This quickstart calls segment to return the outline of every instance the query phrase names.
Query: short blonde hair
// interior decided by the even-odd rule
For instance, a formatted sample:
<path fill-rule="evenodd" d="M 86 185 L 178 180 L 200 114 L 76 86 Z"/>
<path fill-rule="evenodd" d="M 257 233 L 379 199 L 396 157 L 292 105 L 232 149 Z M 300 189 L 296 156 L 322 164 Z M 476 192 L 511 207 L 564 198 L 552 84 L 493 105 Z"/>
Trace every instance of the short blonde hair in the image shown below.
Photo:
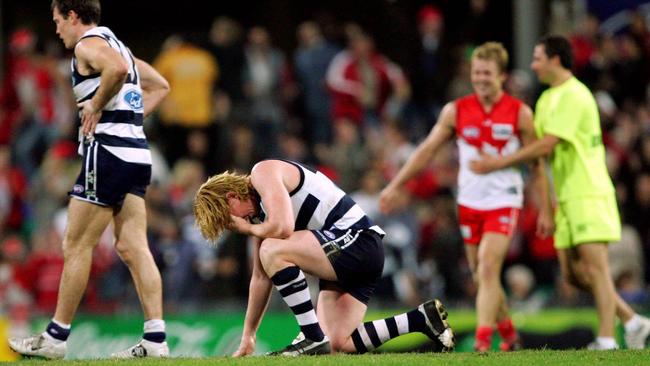
<path fill-rule="evenodd" d="M 502 73 L 506 71 L 508 66 L 509 58 L 508 53 L 504 47 L 500 42 L 486 42 L 475 49 L 472 53 L 472 59 L 491 60 L 495 62 Z"/>
<path fill-rule="evenodd" d="M 248 199 L 251 195 L 251 189 L 249 176 L 226 171 L 224 173 L 210 177 L 206 182 L 202 184 L 195 196 L 193 208 L 196 223 L 200 231 L 204 238 L 211 242 L 215 242 L 223 232 L 231 223 L 230 209 L 226 195 L 230 192 L 234 193 L 239 199 Z"/>

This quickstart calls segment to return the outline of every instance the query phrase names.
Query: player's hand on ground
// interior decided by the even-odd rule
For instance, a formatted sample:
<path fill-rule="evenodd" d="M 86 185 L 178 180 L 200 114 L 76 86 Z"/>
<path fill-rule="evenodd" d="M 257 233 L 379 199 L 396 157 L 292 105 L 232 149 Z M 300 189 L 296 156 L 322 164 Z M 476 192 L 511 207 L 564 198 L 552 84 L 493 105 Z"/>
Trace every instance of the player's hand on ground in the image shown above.
<path fill-rule="evenodd" d="M 545 238 L 553 235 L 555 228 L 555 224 L 552 212 L 547 212 L 544 210 L 538 214 L 537 227 L 536 234 L 538 237 Z"/>
<path fill-rule="evenodd" d="M 500 165 L 500 158 L 498 157 L 489 155 L 482 152 L 479 160 L 473 160 L 469 162 L 470 170 L 477 174 L 487 174 L 494 171 L 502 168 Z"/>
<path fill-rule="evenodd" d="M 233 353 L 231 357 L 241 357 L 254 354 L 255 346 L 256 341 L 254 336 L 248 336 L 246 337 L 242 337 L 238 350 Z"/>
<path fill-rule="evenodd" d="M 92 136 L 101 117 L 102 113 L 101 109 L 97 110 L 94 106 L 91 99 L 77 104 L 80 111 L 81 119 L 81 123 L 83 136 L 88 137 Z"/>

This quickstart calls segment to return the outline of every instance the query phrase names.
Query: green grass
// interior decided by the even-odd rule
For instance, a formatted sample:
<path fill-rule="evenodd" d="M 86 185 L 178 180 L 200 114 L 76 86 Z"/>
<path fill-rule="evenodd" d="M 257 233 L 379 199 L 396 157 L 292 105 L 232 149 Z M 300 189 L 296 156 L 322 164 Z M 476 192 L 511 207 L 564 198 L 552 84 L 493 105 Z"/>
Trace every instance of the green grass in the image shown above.
<path fill-rule="evenodd" d="M 155 366 L 159 365 L 172 366 L 217 365 L 270 366 L 297 366 L 308 365 L 335 366 L 352 365 L 356 366 L 375 365 L 403 365 L 407 366 L 418 365 L 437 365 L 446 366 L 461 365 L 465 366 L 472 365 L 518 366 L 523 365 L 535 366 L 540 365 L 560 365 L 564 366 L 579 365 L 640 365 L 647 364 L 650 359 L 650 349 L 636 351 L 629 350 L 609 351 L 556 351 L 544 350 L 503 353 L 498 352 L 481 355 L 474 353 L 453 353 L 447 354 L 405 353 L 355 355 L 315 356 L 306 356 L 294 358 L 280 357 L 249 357 L 241 359 L 235 359 L 226 357 L 204 358 L 198 359 L 176 358 L 161 360 L 149 359 L 141 360 L 99 360 L 53 361 L 24 360 L 18 361 L 18 366 L 39 365 L 56 366 L 89 365 L 93 366 L 112 365 L 128 366 L 135 365 Z"/>

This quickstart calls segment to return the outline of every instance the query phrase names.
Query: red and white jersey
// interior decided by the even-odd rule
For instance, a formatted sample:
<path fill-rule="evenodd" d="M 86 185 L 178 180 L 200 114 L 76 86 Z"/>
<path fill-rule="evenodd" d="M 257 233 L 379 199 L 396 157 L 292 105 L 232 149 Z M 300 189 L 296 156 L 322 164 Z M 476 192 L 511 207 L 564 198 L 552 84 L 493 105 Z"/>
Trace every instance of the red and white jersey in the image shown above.
<path fill-rule="evenodd" d="M 456 127 L 457 143 L 459 151 L 458 203 L 469 208 L 481 210 L 489 210 L 506 207 L 522 208 L 523 198 L 523 182 L 520 171 L 516 167 L 504 169 L 483 175 L 473 173 L 469 168 L 470 161 L 479 159 L 481 151 L 489 155 L 506 155 L 511 154 L 521 147 L 521 142 L 518 131 L 519 112 L 522 102 L 504 92 L 500 99 L 496 102 L 490 112 L 486 113 L 475 94 L 470 95 L 456 100 Z"/>

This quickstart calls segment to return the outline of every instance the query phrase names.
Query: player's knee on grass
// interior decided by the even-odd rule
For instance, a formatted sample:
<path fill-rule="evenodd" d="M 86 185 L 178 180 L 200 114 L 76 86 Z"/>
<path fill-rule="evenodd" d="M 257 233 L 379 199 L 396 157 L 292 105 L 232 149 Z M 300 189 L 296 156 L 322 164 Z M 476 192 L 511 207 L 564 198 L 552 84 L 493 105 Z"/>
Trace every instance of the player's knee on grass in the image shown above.
<path fill-rule="evenodd" d="M 332 352 L 347 352 L 351 350 L 345 350 L 345 345 L 346 345 L 350 337 L 349 336 L 332 335 L 330 339 L 330 345 Z"/>

